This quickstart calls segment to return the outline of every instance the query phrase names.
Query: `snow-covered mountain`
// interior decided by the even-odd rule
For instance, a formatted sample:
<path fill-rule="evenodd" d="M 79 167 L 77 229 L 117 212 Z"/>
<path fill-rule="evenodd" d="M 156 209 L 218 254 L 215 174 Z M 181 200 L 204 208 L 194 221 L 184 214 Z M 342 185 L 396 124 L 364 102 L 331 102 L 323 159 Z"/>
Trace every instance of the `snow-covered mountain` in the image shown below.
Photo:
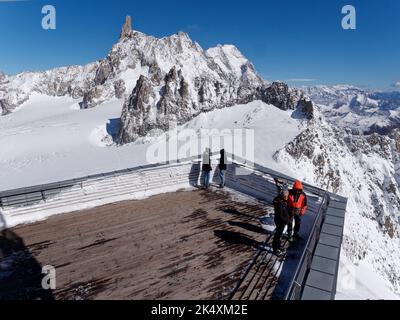
<path fill-rule="evenodd" d="M 282 109 L 294 109 L 300 106 L 310 117 L 312 113 L 312 105 L 304 96 L 300 90 L 290 88 L 284 83 L 269 84 L 259 77 L 250 61 L 243 56 L 237 48 L 231 45 L 220 45 L 205 51 L 185 33 L 181 32 L 171 36 L 159 39 L 131 29 L 129 16 L 123 27 L 119 41 L 114 45 L 105 59 L 85 66 L 75 66 L 55 69 L 44 72 L 28 72 L 0 79 L 0 105 L 3 114 L 9 113 L 28 100 L 32 93 L 40 93 L 54 97 L 67 96 L 80 100 L 79 104 L 82 109 L 91 108 L 114 99 L 125 99 L 121 117 L 121 128 L 118 139 L 122 143 L 134 142 L 138 137 L 146 135 L 152 129 L 165 129 L 172 120 L 183 124 L 202 112 L 257 100 L 275 105 Z"/>
<path fill-rule="evenodd" d="M 339 85 L 335 86 L 318 86 L 305 89 L 306 93 L 310 96 L 315 103 L 319 104 L 327 118 L 343 127 L 346 126 L 352 128 L 354 133 L 367 134 L 375 133 L 388 134 L 393 130 L 400 126 L 400 92 L 378 92 L 370 90 L 365 90 L 352 86 Z"/>
<path fill-rule="evenodd" d="M 315 117 L 298 137 L 275 155 L 276 160 L 300 171 L 301 178 L 349 198 L 348 214 L 346 220 L 344 246 L 346 260 L 351 261 L 356 265 L 367 264 L 378 274 L 389 280 L 393 288 L 398 292 L 400 291 L 400 250 L 399 230 L 400 216 L 400 96 L 399 92 L 376 92 L 363 90 L 352 86 L 339 85 L 330 87 L 320 86 L 304 89 L 315 104 Z"/>
<path fill-rule="evenodd" d="M 320 187 L 345 196 L 349 198 L 345 227 L 345 233 L 343 248 L 346 261 L 351 261 L 355 265 L 366 264 L 378 275 L 389 281 L 393 289 L 398 292 L 400 288 L 400 259 L 399 250 L 400 246 L 399 229 L 400 217 L 399 158 L 399 131 L 397 131 L 397 140 L 376 133 L 367 135 L 353 135 L 351 129 L 347 130 L 338 126 L 334 126 L 322 115 L 318 107 L 314 111 L 318 114 L 308 125 L 306 129 L 291 142 L 275 154 L 275 159 L 283 166 L 288 166 L 297 173 L 297 177 Z M 358 281 L 368 283 L 369 279 L 365 277 L 364 273 L 356 274 Z M 347 296 L 357 295 L 358 288 L 354 288 L 352 294 L 347 292 Z M 378 293 L 371 298 L 380 298 Z M 339 277 L 339 288 L 341 283 Z"/>
<path fill-rule="evenodd" d="M 400 233 L 400 163 L 399 94 L 367 91 L 350 86 L 316 87 L 302 90 L 289 87 L 283 82 L 266 83 L 257 73 L 253 65 L 231 44 L 204 50 L 184 32 L 160 39 L 132 30 L 127 17 L 118 42 L 112 48 L 105 59 L 83 66 L 64 67 L 42 72 L 27 72 L 13 76 L 0 75 L 0 106 L 4 116 L 0 116 L 0 148 L 3 152 L 0 162 L 1 189 L 12 188 L 70 178 L 144 164 L 146 151 L 150 145 L 159 143 L 159 137 L 151 134 L 152 129 L 165 131 L 170 121 L 178 122 L 179 127 L 197 130 L 201 128 L 247 128 L 255 130 L 255 161 L 349 198 L 348 214 L 346 219 L 343 258 L 345 268 L 350 264 L 366 268 L 393 291 L 400 293 Z M 359 282 L 370 281 L 361 273 L 356 275 Z M 360 296 L 357 292 L 346 292 L 341 292 L 350 297 Z M 360 297 L 378 297 L 366 293 Z M 345 276 L 343 271 L 338 285 Z"/>

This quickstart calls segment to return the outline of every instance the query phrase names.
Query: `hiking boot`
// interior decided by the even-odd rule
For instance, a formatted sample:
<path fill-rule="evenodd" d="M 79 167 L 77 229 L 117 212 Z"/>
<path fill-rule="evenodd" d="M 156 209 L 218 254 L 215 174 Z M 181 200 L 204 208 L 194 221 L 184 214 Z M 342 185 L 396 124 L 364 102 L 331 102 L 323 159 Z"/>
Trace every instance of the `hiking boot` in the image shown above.
<path fill-rule="evenodd" d="M 285 253 L 285 251 L 281 249 L 276 249 L 278 250 L 274 250 L 273 253 L 274 255 L 278 257 L 282 257 Z"/>
<path fill-rule="evenodd" d="M 294 239 L 296 240 L 300 240 L 303 238 L 297 233 L 296 232 L 293 236 Z"/>

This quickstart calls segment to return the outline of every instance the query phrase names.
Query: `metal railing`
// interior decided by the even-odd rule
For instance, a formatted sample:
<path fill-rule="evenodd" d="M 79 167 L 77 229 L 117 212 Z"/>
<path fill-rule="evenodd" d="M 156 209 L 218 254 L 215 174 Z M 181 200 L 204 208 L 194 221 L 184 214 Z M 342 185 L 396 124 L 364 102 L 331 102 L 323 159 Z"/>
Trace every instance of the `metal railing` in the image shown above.
<path fill-rule="evenodd" d="M 311 233 L 308 238 L 307 243 L 301 257 L 293 277 L 290 283 L 289 288 L 286 293 L 284 299 L 287 300 L 298 300 L 301 298 L 302 290 L 304 287 L 308 272 L 311 268 L 312 258 L 314 254 L 319 238 L 320 233 L 326 214 L 329 201 L 329 196 L 326 191 L 320 206 L 312 228 Z"/>
<path fill-rule="evenodd" d="M 312 229 L 294 275 L 289 284 L 287 292 L 285 294 L 284 299 L 299 299 L 306 280 L 307 274 L 311 266 L 311 259 L 314 253 L 316 245 L 318 241 L 321 227 L 325 218 L 326 210 L 329 200 L 329 194 L 325 191 L 309 184 L 305 183 L 305 191 L 317 195 L 321 200 Z M 3 206 L 6 198 L 11 197 L 25 196 L 35 193 L 40 193 L 44 201 L 46 201 L 45 193 L 54 190 L 60 190 L 74 187 L 78 185 L 82 187 L 85 182 L 97 179 L 102 179 L 114 176 L 118 176 L 142 170 L 148 170 L 155 168 L 167 167 L 180 165 L 201 160 L 201 155 L 199 155 L 175 161 L 170 161 L 156 164 L 141 166 L 98 174 L 80 178 L 67 180 L 59 182 L 40 185 L 0 192 L 0 206 Z M 271 183 L 276 178 L 283 179 L 289 182 L 295 182 L 293 178 L 278 172 L 257 164 L 249 162 L 246 159 L 227 153 L 227 156 L 231 158 L 232 163 L 247 169 L 271 177 Z M 218 155 L 215 152 L 212 156 Z"/>
<path fill-rule="evenodd" d="M 326 214 L 330 198 L 329 193 L 326 191 L 306 183 L 304 183 L 305 191 L 316 195 L 322 200 L 318 208 L 314 222 L 305 247 L 293 276 L 287 286 L 287 289 L 284 295 L 284 300 L 296 300 L 300 299 L 307 277 L 308 273 L 311 268 L 312 258 L 319 240 L 319 237 Z M 247 164 L 247 160 L 233 155 L 231 155 L 233 162 L 245 167 L 262 173 L 268 175 L 274 179 L 276 178 L 285 180 L 293 183 L 296 179 L 257 164 L 250 163 L 250 165 Z"/>

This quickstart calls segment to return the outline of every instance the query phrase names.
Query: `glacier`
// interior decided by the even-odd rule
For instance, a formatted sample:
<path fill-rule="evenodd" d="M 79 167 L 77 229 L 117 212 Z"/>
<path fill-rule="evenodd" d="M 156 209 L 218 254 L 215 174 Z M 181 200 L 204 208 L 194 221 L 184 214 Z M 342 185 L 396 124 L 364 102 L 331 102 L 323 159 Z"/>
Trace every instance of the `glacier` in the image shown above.
<path fill-rule="evenodd" d="M 0 147 L 2 151 L 0 162 L 0 191 L 126 168 L 148 163 L 147 150 L 162 143 L 170 121 L 176 121 L 179 131 L 190 129 L 199 132 L 203 129 L 250 129 L 255 131 L 255 161 L 266 166 L 349 198 L 338 288 L 337 299 L 398 299 L 400 292 L 400 236 L 399 232 L 400 214 L 400 99 L 398 93 L 375 92 L 346 85 L 292 88 L 281 82 L 268 83 L 258 75 L 254 66 L 232 45 L 222 45 L 204 50 L 184 32 L 160 39 L 124 27 L 119 40 L 104 59 L 84 66 L 69 66 L 41 72 L 25 72 L 14 76 L 0 75 Z"/>

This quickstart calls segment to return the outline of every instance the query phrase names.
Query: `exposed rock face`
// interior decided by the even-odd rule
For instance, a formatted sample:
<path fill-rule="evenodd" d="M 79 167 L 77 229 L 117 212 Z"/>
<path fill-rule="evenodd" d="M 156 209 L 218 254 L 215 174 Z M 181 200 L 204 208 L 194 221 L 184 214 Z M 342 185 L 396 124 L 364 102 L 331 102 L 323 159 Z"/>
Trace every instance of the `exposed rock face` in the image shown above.
<path fill-rule="evenodd" d="M 121 79 L 120 79 L 114 82 L 114 84 L 115 95 L 118 99 L 122 99 L 123 98 L 126 91 L 126 88 L 125 81 Z"/>
<path fill-rule="evenodd" d="M 86 109 L 94 107 L 99 104 L 102 92 L 101 93 L 101 88 L 100 86 L 96 86 L 84 94 L 83 100 L 80 105 L 82 109 Z"/>
<path fill-rule="evenodd" d="M 310 120 L 314 117 L 314 106 L 312 101 L 306 98 L 303 98 L 299 100 L 298 105 L 299 110 Z"/>
<path fill-rule="evenodd" d="M 297 177 L 312 184 L 349 198 L 346 217 L 345 232 L 343 247 L 345 255 L 355 263 L 364 260 L 373 267 L 375 271 L 391 282 L 394 289 L 400 290 L 400 257 L 397 252 L 400 244 L 400 230 L 399 226 L 400 218 L 400 164 L 395 137 L 383 136 L 378 134 L 364 135 L 354 135 L 351 130 L 331 125 L 321 112 L 318 106 L 313 107 L 314 118 L 308 122 L 307 128 L 289 144 L 275 154 L 275 159 L 293 170 Z"/>
<path fill-rule="evenodd" d="M 10 92 L 5 92 L 0 90 L 0 106 L 2 114 L 2 115 L 6 115 L 10 113 L 17 107 L 25 102 L 29 99 L 29 95 L 25 95 L 21 90 L 17 89 L 14 90 L 16 91 Z"/>
<path fill-rule="evenodd" d="M 400 127 L 400 92 L 377 92 L 344 85 L 336 86 L 319 86 L 306 89 L 306 94 L 311 98 L 313 102 L 319 105 L 328 119 L 343 127 L 353 127 L 353 133 L 364 134 L 370 134 L 377 133 L 383 135 L 389 135 L 395 129 Z"/>
<path fill-rule="evenodd" d="M 98 63 L 93 63 L 85 66 L 76 66 L 64 67 L 42 72 L 26 72 L 13 76 L 7 77 L 0 82 L 0 98 L 3 114 L 11 112 L 29 99 L 33 93 L 38 93 L 50 96 L 70 96 L 76 99 L 82 98 L 90 89 L 93 86 L 95 73 L 98 67 Z"/>
<path fill-rule="evenodd" d="M 119 139 L 122 144 L 134 141 L 138 136 L 147 135 L 147 129 L 156 128 L 165 130 L 171 120 L 181 124 L 193 118 L 199 113 L 246 103 L 256 100 L 261 100 L 285 110 L 298 108 L 310 114 L 308 105 L 299 105 L 303 95 L 299 90 L 289 88 L 285 83 L 267 84 L 257 73 L 249 60 L 245 58 L 234 45 L 220 45 L 205 51 L 183 31 L 171 36 L 159 39 L 131 30 L 131 18 L 127 17 L 122 29 L 120 41 L 114 45 L 105 59 L 82 67 L 76 66 L 56 69 L 40 73 L 24 73 L 1 81 L 4 85 L 0 86 L 0 104 L 3 113 L 10 112 L 29 98 L 31 93 L 35 92 L 52 96 L 63 96 L 67 95 L 80 100 L 80 108 L 92 108 L 113 98 L 122 99 L 130 95 L 124 105 L 122 112 L 122 125 Z M 150 115 L 141 114 L 143 122 L 140 127 L 134 127 L 138 122 L 128 120 L 129 110 L 135 110 L 137 106 L 129 105 L 142 100 L 131 98 L 143 90 L 144 80 L 137 81 L 143 75 L 154 99 L 144 111 Z M 136 90 L 135 85 L 140 85 L 141 90 Z"/>
<path fill-rule="evenodd" d="M 101 62 L 96 72 L 94 83 L 96 85 L 103 85 L 111 74 L 113 70 L 113 68 L 111 64 L 110 64 L 108 60 L 105 60 Z"/>
<path fill-rule="evenodd" d="M 5 99 L 1 99 L 0 102 L 1 114 L 3 115 L 7 115 L 10 111 L 11 107 L 10 107 Z"/>
<path fill-rule="evenodd" d="M 149 79 L 142 75 L 137 82 L 136 86 L 128 100 L 124 103 L 121 119 L 121 123 L 120 136 L 122 141 L 134 141 L 140 136 L 142 136 L 149 131 L 154 128 L 154 124 L 156 123 L 155 115 L 151 113 L 151 106 L 155 99 L 155 95 L 153 91 L 153 85 Z M 133 126 L 137 130 L 130 130 Z"/>
<path fill-rule="evenodd" d="M 120 41 L 129 36 L 132 31 L 132 24 L 131 17 L 129 16 L 127 16 L 125 20 L 125 22 L 122 28 L 119 40 L 121 40 Z"/>
<path fill-rule="evenodd" d="M 177 69 L 174 65 L 161 81 L 159 71 L 157 67 L 148 82 L 155 98 L 159 92 L 159 97 L 147 110 L 154 115 L 151 125 L 143 125 L 139 127 L 135 127 L 137 123 L 129 120 L 127 111 L 136 107 L 129 104 L 137 102 L 133 97 L 138 93 L 136 87 L 131 96 L 124 106 L 121 119 L 122 125 L 119 142 L 124 143 L 132 142 L 139 137 L 148 134 L 145 128 L 167 130 L 171 121 L 182 124 L 192 119 L 200 113 L 218 108 L 229 107 L 238 104 L 245 104 L 255 100 L 261 100 L 284 110 L 295 110 L 296 108 L 310 120 L 313 116 L 313 105 L 300 91 L 288 88 L 284 83 L 274 83 L 270 86 L 259 82 L 256 86 L 247 80 L 243 82 L 239 79 L 231 78 L 232 82 L 226 81 L 227 75 L 219 81 L 208 77 L 198 76 L 188 80 L 184 75 L 185 70 Z M 247 67 L 241 70 L 248 71 Z M 141 81 L 136 85 L 142 85 Z"/>
<path fill-rule="evenodd" d="M 261 92 L 261 100 L 266 103 L 271 104 L 283 110 L 294 110 L 297 105 L 298 101 L 298 97 L 294 94 L 292 94 L 292 90 L 290 90 L 287 84 L 280 82 L 274 82 L 272 85 Z"/>
<path fill-rule="evenodd" d="M 398 127 L 393 133 L 393 139 L 394 139 L 397 152 L 400 153 L 400 130 Z"/>
<path fill-rule="evenodd" d="M 85 94 L 84 90 L 82 88 L 78 87 L 69 87 L 69 93 L 73 99 L 77 99 L 82 98 Z"/>

